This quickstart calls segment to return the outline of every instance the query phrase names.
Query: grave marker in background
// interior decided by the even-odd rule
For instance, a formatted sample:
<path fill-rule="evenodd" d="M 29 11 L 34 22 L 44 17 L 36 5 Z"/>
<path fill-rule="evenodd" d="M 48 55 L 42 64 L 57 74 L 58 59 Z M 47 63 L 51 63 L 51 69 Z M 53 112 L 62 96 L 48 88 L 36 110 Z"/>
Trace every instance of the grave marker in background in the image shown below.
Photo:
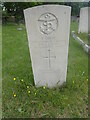
<path fill-rule="evenodd" d="M 88 11 L 90 8 L 88 7 L 83 7 L 85 8 L 81 8 L 80 13 L 79 25 L 78 32 L 78 33 L 82 32 L 80 33 L 88 33 Z"/>

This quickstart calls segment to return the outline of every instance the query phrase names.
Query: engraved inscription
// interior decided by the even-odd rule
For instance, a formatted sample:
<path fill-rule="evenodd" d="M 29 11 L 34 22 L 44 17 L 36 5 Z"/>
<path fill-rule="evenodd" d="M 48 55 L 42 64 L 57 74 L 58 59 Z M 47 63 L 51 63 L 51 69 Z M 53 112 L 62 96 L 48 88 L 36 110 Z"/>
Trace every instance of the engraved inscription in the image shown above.
<path fill-rule="evenodd" d="M 41 32 L 48 35 L 49 34 L 56 30 L 58 26 L 58 21 L 55 15 L 54 15 L 50 13 L 45 13 L 41 15 L 38 20 L 39 24 L 39 28 Z"/>

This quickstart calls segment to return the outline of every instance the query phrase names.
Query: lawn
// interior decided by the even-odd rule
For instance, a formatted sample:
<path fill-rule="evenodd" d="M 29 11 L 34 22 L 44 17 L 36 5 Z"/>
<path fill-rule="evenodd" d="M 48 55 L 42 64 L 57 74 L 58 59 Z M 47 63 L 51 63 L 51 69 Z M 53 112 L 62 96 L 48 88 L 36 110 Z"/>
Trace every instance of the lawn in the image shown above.
<path fill-rule="evenodd" d="M 78 33 L 78 22 L 73 22 L 72 31 L 75 30 L 75 34 L 87 44 L 90 46 L 90 40 L 88 40 L 88 34 L 86 33 Z"/>
<path fill-rule="evenodd" d="M 2 102 L 2 39 L 1 41 L 2 36 L 1 32 L 2 30 L 1 23 L 0 26 L 0 120 L 2 116 L 2 108 L 1 110 Z"/>
<path fill-rule="evenodd" d="M 84 51 L 82 47 L 72 38 L 71 34 L 70 33 L 69 52 L 68 63 L 67 80 L 66 85 L 60 88 L 55 88 L 51 89 L 40 87 L 42 88 L 36 88 L 34 84 L 34 82 L 31 63 L 29 52 L 28 41 L 26 32 L 25 25 L 16 25 L 12 23 L 8 23 L 7 25 L 3 25 L 2 28 L 2 112 L 3 118 L 39 118 L 49 118 L 80 118 L 87 118 L 88 116 L 88 56 Z M 77 31 L 77 23 L 71 23 L 71 30 Z M 18 31 L 17 28 L 19 27 L 23 27 L 22 31 Z M 14 81 L 14 77 L 16 78 Z"/>

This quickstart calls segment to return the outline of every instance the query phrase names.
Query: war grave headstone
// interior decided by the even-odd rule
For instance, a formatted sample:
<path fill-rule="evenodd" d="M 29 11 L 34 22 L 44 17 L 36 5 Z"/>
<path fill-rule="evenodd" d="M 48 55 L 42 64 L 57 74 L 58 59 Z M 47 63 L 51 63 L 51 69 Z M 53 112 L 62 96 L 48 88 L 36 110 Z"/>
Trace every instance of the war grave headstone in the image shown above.
<path fill-rule="evenodd" d="M 38 87 L 43 86 L 47 86 L 50 88 L 58 86 L 56 85 L 60 86 L 65 82 L 66 82 L 67 69 L 68 57 L 69 37 L 70 29 L 71 8 L 72 7 L 67 6 L 59 5 L 42 5 L 44 6 L 39 6 L 26 9 L 24 11 L 25 20 L 27 33 L 29 46 L 30 53 L 32 64 L 32 68 L 34 76 L 35 84 Z"/>

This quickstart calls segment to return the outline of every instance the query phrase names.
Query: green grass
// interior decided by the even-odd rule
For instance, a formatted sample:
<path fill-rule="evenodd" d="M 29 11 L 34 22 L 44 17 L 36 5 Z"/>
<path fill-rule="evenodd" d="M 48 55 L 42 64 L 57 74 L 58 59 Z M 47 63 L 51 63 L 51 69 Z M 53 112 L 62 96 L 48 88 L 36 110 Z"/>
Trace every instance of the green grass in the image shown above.
<path fill-rule="evenodd" d="M 77 34 L 79 38 L 81 38 L 84 42 L 90 46 L 90 41 L 88 39 L 88 34 L 86 33 L 79 33 L 81 34 Z"/>
<path fill-rule="evenodd" d="M 55 118 L 84 118 L 88 117 L 88 80 L 87 82 L 88 74 L 88 56 L 84 51 L 82 47 L 73 39 L 71 35 L 70 34 L 69 53 L 68 63 L 67 80 L 66 85 L 60 88 L 48 89 L 49 88 L 44 89 L 41 87 L 42 88 L 37 88 L 34 86 L 34 82 L 32 70 L 30 57 L 29 52 L 28 41 L 25 27 L 24 25 L 20 25 L 23 29 L 22 31 L 18 31 L 17 28 L 20 27 L 10 23 L 6 25 L 3 25 L 2 30 L 2 49 L 3 47 L 2 54 L 2 61 L 3 59 L 2 65 L 3 69 L 2 70 L 2 74 L 3 78 L 2 83 L 2 100 L 2 105 L 3 117 L 8 118 L 31 118 L 29 117 L 36 118 L 46 118 L 44 117 Z M 77 29 L 76 23 L 72 23 L 71 26 L 71 32 L 72 30 L 76 31 Z M 16 93 L 16 97 L 12 97 L 14 93 Z M 27 89 L 27 84 L 31 88 Z M 28 90 L 32 91 L 30 92 L 32 93 L 28 94 Z M 23 78 L 24 82 L 19 81 Z M 13 80 L 14 77 L 16 77 L 16 81 Z M 37 93 L 35 96 L 35 92 Z"/>
<path fill-rule="evenodd" d="M 0 25 L 0 120 L 2 117 L 2 106 L 1 108 L 2 104 L 2 31 L 1 33 L 2 29 L 1 24 Z"/>
<path fill-rule="evenodd" d="M 78 33 L 78 22 L 73 22 L 72 31 L 75 30 L 75 34 L 87 44 L 90 46 L 90 40 L 88 40 L 88 34 L 86 33 Z"/>

